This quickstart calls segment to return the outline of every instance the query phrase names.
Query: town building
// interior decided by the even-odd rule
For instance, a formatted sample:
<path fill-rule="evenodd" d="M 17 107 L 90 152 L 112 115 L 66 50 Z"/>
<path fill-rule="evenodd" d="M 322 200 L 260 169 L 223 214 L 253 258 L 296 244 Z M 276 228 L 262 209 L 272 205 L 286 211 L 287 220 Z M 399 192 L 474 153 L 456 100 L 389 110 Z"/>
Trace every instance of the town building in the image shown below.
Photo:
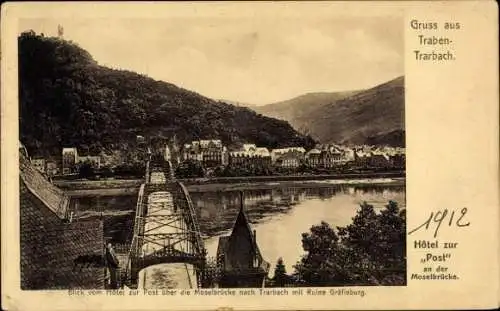
<path fill-rule="evenodd" d="M 78 155 L 77 148 L 71 147 L 73 148 L 63 148 L 62 151 L 62 166 L 63 174 L 65 175 L 73 173 L 75 169 L 75 165 L 77 164 L 78 160 Z"/>
<path fill-rule="evenodd" d="M 75 173 L 79 166 L 85 163 L 90 164 L 92 168 L 97 169 L 101 168 L 102 163 L 101 156 L 96 156 L 86 155 L 82 156 L 78 155 L 77 148 L 71 147 L 73 148 L 63 148 L 62 153 L 62 173 L 65 175 Z M 52 161 L 51 168 L 53 170 L 57 169 L 58 164 L 54 161 Z M 104 156 L 104 162 L 108 162 L 110 157 Z"/>
<path fill-rule="evenodd" d="M 169 146 L 168 145 L 168 144 L 165 145 L 164 154 L 164 160 L 167 161 L 171 161 L 172 159 L 172 154 Z"/>
<path fill-rule="evenodd" d="M 243 144 L 243 150 L 249 152 L 255 152 L 257 148 L 258 147 L 254 144 L 250 144 L 246 143 L 248 144 Z"/>
<path fill-rule="evenodd" d="M 146 143 L 145 142 L 145 138 L 141 135 L 137 135 L 136 138 L 136 142 L 140 144 Z"/>
<path fill-rule="evenodd" d="M 199 143 L 195 141 L 190 144 L 184 144 L 183 153 L 183 160 L 186 161 L 190 161 L 188 160 L 201 162 L 202 160 L 202 155 L 199 144 Z"/>
<path fill-rule="evenodd" d="M 169 147 L 170 151 L 170 155 L 172 163 L 176 166 L 181 162 L 181 155 L 180 148 L 178 144 L 176 135 L 175 134 L 171 140 L 171 143 Z"/>
<path fill-rule="evenodd" d="M 368 167 L 370 162 L 371 153 L 359 150 L 355 150 L 354 155 L 354 164 L 359 167 Z"/>
<path fill-rule="evenodd" d="M 323 150 L 321 156 L 322 162 L 322 166 L 325 168 L 332 168 L 338 166 L 343 163 L 342 154 L 339 150 L 334 148 L 329 148 L 331 149 Z"/>
<path fill-rule="evenodd" d="M 296 150 L 291 150 L 286 153 L 279 156 L 275 162 L 275 166 L 291 169 L 298 168 L 304 159 L 304 153 L 301 152 Z"/>
<path fill-rule="evenodd" d="M 100 156 L 78 156 L 77 160 L 77 164 L 81 165 L 85 163 L 89 163 L 92 168 L 99 169 L 101 166 L 101 160 Z"/>
<path fill-rule="evenodd" d="M 355 161 L 355 157 L 354 153 L 355 153 L 354 149 L 348 148 L 344 148 L 342 151 L 342 161 L 344 164 L 347 163 Z"/>
<path fill-rule="evenodd" d="M 53 160 L 47 160 L 46 163 L 46 172 L 48 176 L 54 176 L 59 174 L 59 167 L 57 161 Z"/>
<path fill-rule="evenodd" d="M 387 168 L 391 166 L 391 164 L 389 156 L 383 153 L 373 153 L 373 151 L 369 160 L 369 165 L 370 167 L 379 168 Z"/>
<path fill-rule="evenodd" d="M 180 150 L 179 146 L 177 144 L 175 136 L 174 138 L 169 141 L 169 142 L 165 144 L 165 146 L 163 150 L 163 159 L 166 161 L 170 161 L 174 167 L 176 167 L 182 162 Z"/>
<path fill-rule="evenodd" d="M 101 166 L 114 167 L 122 164 L 126 162 L 123 155 L 122 151 L 118 150 L 114 150 L 106 152 L 102 151 L 101 151 L 99 155 L 100 159 L 100 164 Z"/>
<path fill-rule="evenodd" d="M 221 165 L 227 165 L 228 161 L 228 152 L 226 147 L 222 144 L 221 140 L 200 140 L 198 141 L 194 141 L 190 144 L 185 144 L 183 152 L 183 160 L 192 160 L 201 162 L 205 167 L 213 167 Z"/>
<path fill-rule="evenodd" d="M 307 152 L 305 156 L 306 158 L 306 163 L 311 167 L 319 167 L 322 165 L 321 156 L 322 151 L 316 148 L 314 148 Z"/>
<path fill-rule="evenodd" d="M 324 147 L 316 148 L 310 150 L 306 155 L 306 162 L 310 167 L 323 168 L 332 168 L 344 164 L 348 162 L 347 153 L 338 148 L 325 146 Z"/>
<path fill-rule="evenodd" d="M 261 166 L 271 166 L 271 155 L 268 149 L 264 147 L 258 147 L 254 144 L 244 144 L 242 150 L 230 152 L 229 155 L 229 164 L 242 167 Z"/>
<path fill-rule="evenodd" d="M 304 157 L 306 152 L 304 148 L 302 147 L 287 147 L 289 148 L 285 148 L 273 149 L 271 152 L 271 159 L 272 163 L 274 163 L 282 156 L 292 151 L 295 152 L 300 155 L 301 159 L 302 158 Z"/>
<path fill-rule="evenodd" d="M 46 162 L 44 158 L 32 158 L 31 161 L 32 164 L 39 172 L 44 173 L 45 173 L 46 169 Z"/>
<path fill-rule="evenodd" d="M 405 168 L 406 164 L 405 154 L 401 153 L 397 153 L 395 154 L 390 156 L 391 165 L 396 168 Z"/>
<path fill-rule="evenodd" d="M 265 279 L 269 272 L 270 264 L 263 259 L 257 243 L 256 232 L 251 229 L 248 219 L 243 210 L 243 195 L 241 195 L 241 206 L 235 222 L 230 236 L 226 236 L 220 237 L 217 252 L 217 265 L 220 275 L 217 283 L 219 288 L 234 288 L 263 287 Z"/>
<path fill-rule="evenodd" d="M 202 154 L 202 162 L 205 167 L 213 167 L 221 165 L 227 165 L 228 161 L 228 156 L 227 147 L 223 146 L 220 140 L 211 140 L 205 141 L 201 140 L 200 143 Z"/>

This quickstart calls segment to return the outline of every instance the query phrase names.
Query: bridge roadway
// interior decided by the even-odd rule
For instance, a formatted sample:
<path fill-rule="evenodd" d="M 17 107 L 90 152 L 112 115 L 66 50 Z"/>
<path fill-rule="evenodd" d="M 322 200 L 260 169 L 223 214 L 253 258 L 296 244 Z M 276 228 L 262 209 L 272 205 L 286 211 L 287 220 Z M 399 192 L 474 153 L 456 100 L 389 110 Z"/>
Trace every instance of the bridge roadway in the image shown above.
<path fill-rule="evenodd" d="M 170 237 L 182 234 L 182 228 L 187 227 L 181 217 L 175 217 L 174 206 L 174 201 L 172 193 L 167 191 L 160 191 L 150 193 L 147 198 L 147 208 L 146 216 L 149 220 L 145 222 L 145 232 L 149 235 L 157 234 L 166 236 L 166 240 L 163 240 L 163 245 L 153 241 L 146 241 L 142 246 L 142 256 L 161 253 L 161 250 L 171 244 Z M 139 274 L 139 288 L 197 288 L 197 279 L 193 265 L 185 263 L 169 263 L 151 266 L 144 269 Z M 164 173 L 160 171 L 150 173 L 150 184 L 165 184 L 167 180 Z M 171 246 L 176 250 L 183 252 L 188 248 L 186 244 L 191 242 L 185 240 L 184 243 L 178 243 Z M 169 226 L 165 226 L 154 220 L 158 218 L 165 219 L 172 219 Z"/>
<path fill-rule="evenodd" d="M 170 163 L 154 163 L 152 166 L 148 160 L 146 172 L 146 182 L 140 188 L 137 204 L 133 239 L 127 261 L 127 266 L 123 281 L 126 286 L 136 288 L 196 288 L 202 285 L 200 281 L 204 278 L 206 259 L 206 253 L 193 206 L 188 192 L 182 183 L 176 182 Z"/>

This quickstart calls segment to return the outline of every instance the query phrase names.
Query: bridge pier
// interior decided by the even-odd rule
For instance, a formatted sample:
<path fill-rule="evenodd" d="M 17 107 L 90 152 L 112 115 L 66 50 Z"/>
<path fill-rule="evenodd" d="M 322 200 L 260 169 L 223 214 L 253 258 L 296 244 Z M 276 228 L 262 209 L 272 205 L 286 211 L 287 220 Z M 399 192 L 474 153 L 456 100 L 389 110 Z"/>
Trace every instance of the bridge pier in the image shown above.
<path fill-rule="evenodd" d="M 205 265 L 201 266 L 203 267 L 198 267 L 196 272 L 197 280 L 198 287 L 201 288 L 207 287 L 206 280 L 205 269 Z"/>
<path fill-rule="evenodd" d="M 138 287 L 138 283 L 139 271 L 140 271 L 138 268 L 137 259 L 133 258 L 131 258 L 129 269 L 129 272 L 127 276 L 128 286 L 133 289 L 137 289 Z"/>

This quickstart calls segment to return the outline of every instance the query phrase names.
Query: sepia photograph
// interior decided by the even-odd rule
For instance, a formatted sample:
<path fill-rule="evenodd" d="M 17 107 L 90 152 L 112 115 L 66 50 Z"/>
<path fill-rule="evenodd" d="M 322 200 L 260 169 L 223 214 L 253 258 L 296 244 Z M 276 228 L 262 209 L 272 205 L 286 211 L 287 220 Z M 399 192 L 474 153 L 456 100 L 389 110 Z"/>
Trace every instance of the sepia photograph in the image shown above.
<path fill-rule="evenodd" d="M 18 21 L 17 53 L 18 57 L 20 278 L 22 290 L 136 289 L 153 290 L 161 289 L 244 288 L 277 294 L 284 288 L 313 288 L 331 287 L 407 286 L 404 16 L 329 15 L 294 17 L 256 15 L 239 18 L 230 15 L 210 16 L 174 16 L 167 18 L 25 18 Z"/>
<path fill-rule="evenodd" d="M 46 2 L 2 3 L 0 12 L 1 208 L 2 310 L 81 311 L 92 309 L 129 311 L 142 310 L 379 310 L 498 309 L 499 267 L 499 145 L 498 5 L 493 1 L 376 1 Z"/>

